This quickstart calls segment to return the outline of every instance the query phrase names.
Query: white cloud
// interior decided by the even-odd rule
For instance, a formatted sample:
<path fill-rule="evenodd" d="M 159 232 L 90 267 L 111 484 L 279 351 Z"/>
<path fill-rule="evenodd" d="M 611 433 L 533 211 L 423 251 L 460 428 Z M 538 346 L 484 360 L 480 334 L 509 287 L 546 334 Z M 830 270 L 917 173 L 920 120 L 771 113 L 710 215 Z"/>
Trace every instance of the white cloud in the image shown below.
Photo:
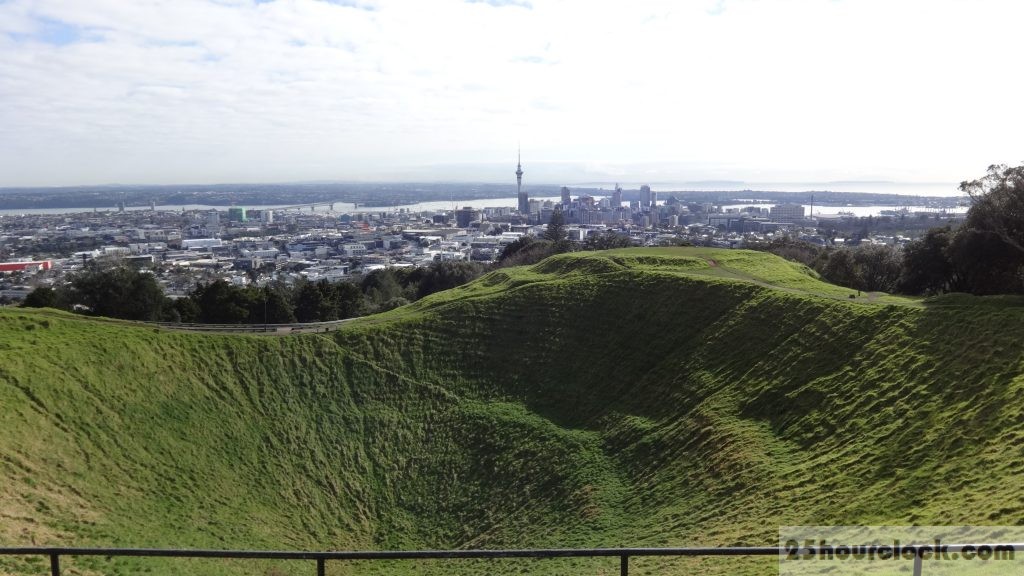
<path fill-rule="evenodd" d="M 650 163 L 677 168 L 678 178 L 859 179 L 959 180 L 977 175 L 991 162 L 1021 162 L 1017 30 L 1024 6 L 1018 2 L 772 0 L 595 2 L 583 0 L 535 0 L 531 2 L 382 0 L 378 2 L 202 0 L 10 0 L 0 3 L 0 185 L 382 178 L 426 165 L 487 164 L 509 160 L 519 139 L 529 160 L 609 166 Z"/>

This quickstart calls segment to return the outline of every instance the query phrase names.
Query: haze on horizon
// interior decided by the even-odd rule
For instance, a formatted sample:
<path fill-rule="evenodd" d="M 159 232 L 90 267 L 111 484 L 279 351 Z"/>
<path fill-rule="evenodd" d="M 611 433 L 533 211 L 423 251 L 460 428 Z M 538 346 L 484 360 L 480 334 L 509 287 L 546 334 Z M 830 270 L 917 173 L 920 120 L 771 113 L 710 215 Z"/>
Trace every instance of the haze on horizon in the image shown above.
<path fill-rule="evenodd" d="M 571 0 L 144 0 L 0 0 L 0 186 L 377 180 L 512 182 L 517 144 L 521 143 L 526 182 L 689 182 L 713 180 L 760 182 L 896 181 L 950 184 L 982 175 L 987 165 L 1022 161 L 1018 24 L 1024 20 L 1024 3 L 1012 1 L 886 0 L 646 0 L 613 4 Z"/>

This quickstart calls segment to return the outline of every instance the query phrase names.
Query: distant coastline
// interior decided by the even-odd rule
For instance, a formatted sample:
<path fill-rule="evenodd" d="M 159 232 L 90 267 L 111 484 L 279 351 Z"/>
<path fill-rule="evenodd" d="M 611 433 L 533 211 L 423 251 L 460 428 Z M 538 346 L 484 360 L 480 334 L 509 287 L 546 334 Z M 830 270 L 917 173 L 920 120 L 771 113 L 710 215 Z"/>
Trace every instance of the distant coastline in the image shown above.
<path fill-rule="evenodd" d="M 241 184 L 165 186 L 94 186 L 51 188 L 0 188 L 0 214 L 64 213 L 118 210 L 122 203 L 126 209 L 147 209 L 154 205 L 161 210 L 188 210 L 221 209 L 231 206 L 277 209 L 335 202 L 337 211 L 378 211 L 430 203 L 430 209 L 443 210 L 461 206 L 506 200 L 514 196 L 514 185 L 508 184 L 424 183 L 416 184 L 308 183 L 304 184 Z M 963 198 L 957 195 L 924 193 L 944 190 L 929 184 L 856 183 L 845 186 L 876 186 L 876 191 L 848 190 L 813 190 L 814 184 L 763 184 L 764 188 L 745 183 L 734 183 L 731 189 L 726 189 L 726 183 L 707 183 L 711 187 L 721 185 L 719 189 L 694 189 L 691 183 L 650 185 L 664 200 L 673 195 L 681 201 L 722 204 L 763 203 L 768 204 L 786 202 L 844 207 L 887 206 L 917 206 L 932 209 L 950 209 L 964 206 Z M 587 183 L 569 186 L 572 196 L 589 195 L 600 197 L 610 194 L 615 184 Z M 560 187 L 552 185 L 523 186 L 533 198 L 557 198 Z M 624 183 L 623 199 L 627 201 L 639 198 L 638 185 Z M 768 186 L 797 189 L 772 189 Z"/>

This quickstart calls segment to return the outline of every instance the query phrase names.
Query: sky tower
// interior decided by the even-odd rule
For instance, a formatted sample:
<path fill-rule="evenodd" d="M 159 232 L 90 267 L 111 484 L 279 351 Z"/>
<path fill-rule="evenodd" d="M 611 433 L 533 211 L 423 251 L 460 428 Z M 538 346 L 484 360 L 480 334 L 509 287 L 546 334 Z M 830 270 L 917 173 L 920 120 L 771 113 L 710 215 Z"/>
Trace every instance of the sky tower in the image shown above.
<path fill-rule="evenodd" d="M 525 215 L 529 214 L 529 203 L 528 194 L 522 191 L 522 181 L 523 171 L 521 167 L 521 150 L 517 152 L 517 169 L 515 173 L 517 180 L 517 187 L 518 209 L 520 213 Z"/>

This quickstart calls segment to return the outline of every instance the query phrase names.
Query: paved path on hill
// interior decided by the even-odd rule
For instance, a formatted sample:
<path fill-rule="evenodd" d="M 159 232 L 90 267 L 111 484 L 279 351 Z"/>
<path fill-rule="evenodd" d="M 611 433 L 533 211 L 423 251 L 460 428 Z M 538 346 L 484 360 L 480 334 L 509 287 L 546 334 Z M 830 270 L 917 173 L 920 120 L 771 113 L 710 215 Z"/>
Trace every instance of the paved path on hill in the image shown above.
<path fill-rule="evenodd" d="M 167 330 L 216 333 L 242 333 L 268 335 L 282 335 L 302 333 L 317 333 L 335 330 L 346 323 L 357 318 L 349 318 L 340 320 L 324 322 L 277 324 L 213 324 L 191 323 L 176 323 L 160 322 L 151 324 Z"/>

